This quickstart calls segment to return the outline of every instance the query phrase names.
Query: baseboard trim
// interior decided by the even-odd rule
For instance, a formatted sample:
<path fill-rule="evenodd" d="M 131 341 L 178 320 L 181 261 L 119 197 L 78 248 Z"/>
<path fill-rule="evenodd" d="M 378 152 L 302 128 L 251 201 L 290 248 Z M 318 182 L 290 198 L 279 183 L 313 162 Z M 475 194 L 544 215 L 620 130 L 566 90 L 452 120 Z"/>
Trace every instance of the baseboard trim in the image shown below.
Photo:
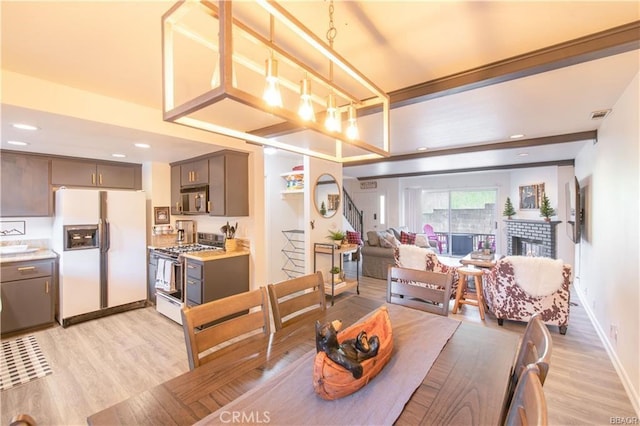
<path fill-rule="evenodd" d="M 576 293 L 597 333 L 623 385 L 638 418 L 640 418 L 640 396 L 633 387 L 629 378 L 617 355 L 615 350 L 608 339 L 606 334 L 597 320 L 594 313 L 588 303 L 581 288 L 578 280 L 574 278 L 573 286 Z"/>

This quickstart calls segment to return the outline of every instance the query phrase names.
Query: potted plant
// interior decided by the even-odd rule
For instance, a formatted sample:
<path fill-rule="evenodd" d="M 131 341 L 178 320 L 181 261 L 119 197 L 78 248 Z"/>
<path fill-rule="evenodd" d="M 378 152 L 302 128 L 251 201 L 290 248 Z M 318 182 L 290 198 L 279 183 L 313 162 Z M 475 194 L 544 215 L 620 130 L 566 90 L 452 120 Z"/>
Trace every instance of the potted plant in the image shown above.
<path fill-rule="evenodd" d="M 509 220 L 510 219 L 516 214 L 516 212 L 509 197 L 507 197 L 503 213 L 503 216 L 507 216 Z"/>
<path fill-rule="evenodd" d="M 339 267 L 335 266 L 330 271 L 331 275 L 332 273 L 333 281 L 334 283 L 338 283 L 342 281 L 342 277 L 341 270 Z"/>
<path fill-rule="evenodd" d="M 540 208 L 540 216 L 544 217 L 544 220 L 548 222 L 550 221 L 550 217 L 555 215 L 556 213 L 554 209 L 550 206 L 550 201 L 546 194 L 543 194 L 543 196 Z"/>
<path fill-rule="evenodd" d="M 491 242 L 489 238 L 490 237 L 486 237 L 483 243 L 483 253 L 486 255 L 491 254 Z"/>
<path fill-rule="evenodd" d="M 346 237 L 346 233 L 341 230 L 329 230 L 329 235 L 326 237 L 331 240 L 335 243 L 335 244 L 337 248 L 341 248 L 342 242 Z"/>

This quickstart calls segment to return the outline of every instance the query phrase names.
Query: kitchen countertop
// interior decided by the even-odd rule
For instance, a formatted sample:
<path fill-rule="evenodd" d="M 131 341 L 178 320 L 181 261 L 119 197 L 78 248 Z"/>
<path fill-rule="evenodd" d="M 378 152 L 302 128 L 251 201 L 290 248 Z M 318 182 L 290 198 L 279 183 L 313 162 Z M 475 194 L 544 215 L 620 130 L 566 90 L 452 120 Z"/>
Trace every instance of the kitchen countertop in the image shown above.
<path fill-rule="evenodd" d="M 0 264 L 15 262 L 30 261 L 57 258 L 58 254 L 51 250 L 47 249 L 40 249 L 34 252 L 20 253 L 4 254 L 0 255 Z"/>
<path fill-rule="evenodd" d="M 201 261 L 206 261 L 215 260 L 233 257 L 238 256 L 249 255 L 251 251 L 242 249 L 234 251 L 214 250 L 209 250 L 190 253 L 182 254 L 183 257 L 190 259 Z"/>

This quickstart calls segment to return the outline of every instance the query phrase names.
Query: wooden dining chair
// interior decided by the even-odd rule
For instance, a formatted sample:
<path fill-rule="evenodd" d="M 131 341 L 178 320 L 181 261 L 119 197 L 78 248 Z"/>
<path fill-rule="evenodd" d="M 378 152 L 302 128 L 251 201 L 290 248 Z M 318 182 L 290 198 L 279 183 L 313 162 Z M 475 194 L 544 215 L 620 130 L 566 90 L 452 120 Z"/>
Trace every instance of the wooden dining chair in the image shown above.
<path fill-rule="evenodd" d="M 260 289 L 241 293 L 196 306 L 183 308 L 181 314 L 189 364 L 191 370 L 214 359 L 222 349 L 245 340 L 254 335 L 263 334 L 267 336 L 271 333 L 270 326 L 268 296 L 266 288 L 260 286 Z"/>
<path fill-rule="evenodd" d="M 453 277 L 451 273 L 442 273 L 420 270 L 390 266 L 387 276 L 387 302 L 402 305 L 421 310 L 445 316 L 448 316 L 450 296 Z"/>
<path fill-rule="evenodd" d="M 326 304 L 322 274 L 319 270 L 318 272 L 273 284 L 269 284 L 268 288 L 275 326 L 277 331 L 294 321 L 300 314 L 318 309 L 324 311 L 326 308 Z"/>
<path fill-rule="evenodd" d="M 529 365 L 536 365 L 541 385 L 544 385 L 549 369 L 552 349 L 552 341 L 551 334 L 549 330 L 542 320 L 540 314 L 534 314 L 530 319 L 525 330 L 518 349 L 510 378 L 507 395 L 503 408 L 503 418 L 506 414 L 506 412 L 515 394 L 515 390 L 523 372 Z"/>
<path fill-rule="evenodd" d="M 549 368 L 552 349 L 552 338 L 549 330 L 542 320 L 540 314 L 536 313 L 530 318 L 520 343 L 515 362 L 511 379 L 514 389 L 522 372 L 528 364 L 535 364 L 539 370 L 540 380 L 541 384 L 544 384 Z"/>
<path fill-rule="evenodd" d="M 546 401 L 542 385 L 539 378 L 539 372 L 538 367 L 534 364 L 529 364 L 522 372 L 519 378 L 513 399 L 509 407 L 504 425 L 509 426 L 546 426 L 548 422 Z"/>

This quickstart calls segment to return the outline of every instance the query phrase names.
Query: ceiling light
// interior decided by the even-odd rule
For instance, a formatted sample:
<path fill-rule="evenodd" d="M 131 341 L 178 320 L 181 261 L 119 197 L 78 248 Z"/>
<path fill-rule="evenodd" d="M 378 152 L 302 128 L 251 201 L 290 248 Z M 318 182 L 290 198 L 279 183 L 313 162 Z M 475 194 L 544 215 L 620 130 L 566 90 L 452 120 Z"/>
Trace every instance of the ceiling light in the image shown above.
<path fill-rule="evenodd" d="M 124 158 L 127 156 L 124 154 L 115 153 L 111 155 L 113 156 L 112 157 L 120 158 Z"/>
<path fill-rule="evenodd" d="M 15 123 L 11 125 L 13 126 L 13 127 L 18 129 L 25 130 L 34 131 L 40 129 L 36 126 L 22 123 Z"/>
<path fill-rule="evenodd" d="M 249 143 L 272 147 L 337 162 L 345 162 L 386 157 L 390 156 L 389 131 L 389 96 L 280 5 L 273 0 L 235 1 L 200 0 L 176 3 L 163 17 L 163 120 L 197 128 L 238 139 L 240 144 Z M 360 122 L 359 135 L 368 135 L 366 141 L 341 128 L 341 113 L 348 110 L 351 105 L 357 110 L 351 117 L 358 117 L 360 108 L 375 112 L 367 115 L 366 128 Z M 326 67 L 318 66 L 328 60 L 330 69 L 335 68 L 335 76 L 328 75 Z M 274 134 L 287 134 L 301 131 L 301 135 L 268 137 Z M 318 120 L 305 120 L 313 109 Z M 324 127 L 328 114 L 332 131 Z M 278 126 L 286 128 L 284 132 L 270 131 Z M 330 110 L 324 110 L 324 101 L 329 103 Z M 198 58 L 198 66 L 194 68 L 194 58 Z M 217 75 L 212 84 L 212 72 Z M 264 101 L 265 92 L 270 103 Z"/>
<path fill-rule="evenodd" d="M 301 119 L 305 121 L 315 121 L 315 114 L 311 96 L 311 81 L 306 76 L 300 83 L 300 102 L 298 110 L 298 113 Z"/>
<path fill-rule="evenodd" d="M 265 147 L 264 150 L 264 154 L 269 155 L 273 155 L 277 153 L 277 149 L 272 147 Z"/>
<path fill-rule="evenodd" d="M 417 148 L 417 151 L 426 151 L 427 149 L 427 147 L 421 147 Z"/>
<path fill-rule="evenodd" d="M 514 134 L 509 137 L 512 139 L 516 139 L 521 138 L 525 136 L 524 134 Z"/>
<path fill-rule="evenodd" d="M 526 152 L 523 152 L 516 154 L 520 157 L 525 157 L 529 155 L 530 154 Z"/>
<path fill-rule="evenodd" d="M 28 143 L 20 141 L 18 141 L 10 140 L 6 142 L 9 144 L 19 146 L 24 146 L 28 145 Z"/>
<path fill-rule="evenodd" d="M 136 143 L 133 145 L 139 148 L 150 148 L 150 145 L 145 143 Z"/>

